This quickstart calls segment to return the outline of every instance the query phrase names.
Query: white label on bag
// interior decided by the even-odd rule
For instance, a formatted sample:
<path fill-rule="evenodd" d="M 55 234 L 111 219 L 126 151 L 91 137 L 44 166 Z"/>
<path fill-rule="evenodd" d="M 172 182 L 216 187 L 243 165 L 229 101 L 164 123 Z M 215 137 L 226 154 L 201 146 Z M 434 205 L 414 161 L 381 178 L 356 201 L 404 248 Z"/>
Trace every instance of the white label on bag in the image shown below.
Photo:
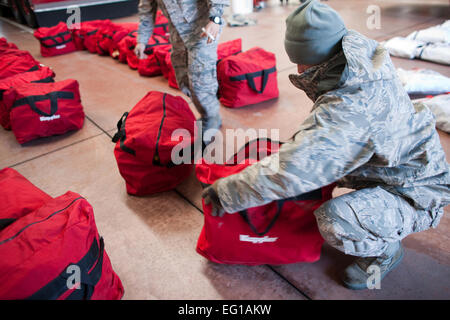
<path fill-rule="evenodd" d="M 66 47 L 66 44 L 61 45 L 57 46 L 56 45 L 56 49 L 62 49 Z"/>
<path fill-rule="evenodd" d="M 243 242 L 251 242 L 255 244 L 258 244 L 266 242 L 275 242 L 278 238 L 279 237 L 275 237 L 271 238 L 267 236 L 261 237 L 251 237 L 248 235 L 239 235 L 239 240 Z"/>
<path fill-rule="evenodd" d="M 52 115 L 54 116 L 46 117 L 40 117 L 40 120 L 41 122 L 46 121 L 51 121 L 57 119 L 61 118 L 60 117 L 60 115 Z"/>

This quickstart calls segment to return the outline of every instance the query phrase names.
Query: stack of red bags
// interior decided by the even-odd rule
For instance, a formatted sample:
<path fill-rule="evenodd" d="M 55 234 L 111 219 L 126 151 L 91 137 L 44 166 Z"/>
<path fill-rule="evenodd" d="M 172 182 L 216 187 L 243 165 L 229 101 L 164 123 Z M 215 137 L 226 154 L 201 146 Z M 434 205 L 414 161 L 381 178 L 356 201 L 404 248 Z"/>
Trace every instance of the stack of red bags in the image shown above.
<path fill-rule="evenodd" d="M 29 52 L 17 49 L 15 45 L 2 38 L 0 43 L 0 123 L 6 130 L 12 130 L 18 142 L 22 144 L 40 137 L 45 137 L 62 134 L 72 130 L 78 130 L 83 126 L 84 114 L 80 98 L 78 82 L 72 79 L 56 82 L 54 80 L 54 72 L 34 59 Z"/>

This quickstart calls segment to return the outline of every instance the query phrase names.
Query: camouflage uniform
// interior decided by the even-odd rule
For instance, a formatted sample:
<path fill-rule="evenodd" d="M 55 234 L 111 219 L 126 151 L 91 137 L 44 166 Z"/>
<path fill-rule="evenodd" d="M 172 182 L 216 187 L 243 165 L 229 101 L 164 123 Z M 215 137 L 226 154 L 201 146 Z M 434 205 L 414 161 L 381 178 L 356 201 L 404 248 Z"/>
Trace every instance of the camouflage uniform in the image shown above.
<path fill-rule="evenodd" d="M 157 7 L 161 9 L 165 16 L 169 19 L 170 39 L 173 46 L 172 61 L 179 87 L 185 93 L 190 96 L 202 117 L 213 117 L 218 115 L 220 103 L 217 98 L 218 85 L 216 72 L 217 52 L 217 40 L 207 45 L 207 37 L 201 38 L 202 30 L 209 22 L 209 16 L 222 16 L 225 5 L 228 5 L 229 0 L 141 0 L 139 5 L 140 23 L 138 37 L 138 43 L 146 43 L 152 34 L 156 15 Z"/>
<path fill-rule="evenodd" d="M 437 226 L 443 213 L 443 207 L 450 203 L 450 178 L 449 167 L 436 130 L 434 117 L 428 108 L 421 104 L 413 104 L 403 88 L 387 52 L 375 41 L 367 38 L 355 31 L 349 31 L 342 41 L 343 50 L 327 62 L 311 68 L 301 75 L 290 75 L 291 83 L 304 91 L 315 102 L 311 113 L 294 136 L 292 141 L 283 145 L 279 153 L 272 155 L 236 174 L 217 181 L 217 191 L 223 208 L 228 212 L 233 212 L 267 203 L 274 200 L 295 196 L 321 187 L 336 181 L 341 186 L 357 190 L 331 200 L 320 207 L 315 213 L 321 233 L 331 245 L 348 254 L 362 257 L 380 256 L 389 243 L 398 241 L 409 234 Z M 344 58 L 343 67 L 334 87 L 329 86 L 329 77 Z"/>

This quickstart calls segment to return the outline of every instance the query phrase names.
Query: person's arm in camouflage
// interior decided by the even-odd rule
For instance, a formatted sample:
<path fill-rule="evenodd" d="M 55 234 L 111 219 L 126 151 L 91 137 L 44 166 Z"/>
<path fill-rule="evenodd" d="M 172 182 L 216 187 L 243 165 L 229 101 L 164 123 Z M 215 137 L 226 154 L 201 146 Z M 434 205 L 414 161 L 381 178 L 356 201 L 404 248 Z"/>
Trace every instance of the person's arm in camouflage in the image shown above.
<path fill-rule="evenodd" d="M 209 0 L 210 9 L 209 16 L 210 18 L 215 17 L 222 17 L 224 9 L 225 6 L 229 5 L 228 0 Z M 204 37 L 208 36 L 209 37 L 206 43 L 210 43 L 217 39 L 218 36 L 220 32 L 220 26 L 210 20 L 204 28 L 204 31 L 201 36 Z"/>
<path fill-rule="evenodd" d="M 224 7 L 229 5 L 229 0 L 209 0 L 210 4 L 210 17 L 216 16 L 221 17 L 222 17 L 224 11 Z"/>
<path fill-rule="evenodd" d="M 237 212 L 247 208 L 258 206 L 280 199 L 292 197 L 314 190 L 334 182 L 345 176 L 368 161 L 374 153 L 370 139 L 370 125 L 365 114 L 355 111 L 352 106 L 346 106 L 341 101 L 331 101 L 318 107 L 302 125 L 293 142 L 285 143 L 278 152 L 248 167 L 240 173 L 221 179 L 217 181 L 217 192 L 222 206 L 226 212 Z"/>
<path fill-rule="evenodd" d="M 139 16 L 139 26 L 137 43 L 141 43 L 146 44 L 153 33 L 154 25 L 156 17 L 157 8 L 157 4 L 155 0 L 140 0 L 138 8 Z"/>

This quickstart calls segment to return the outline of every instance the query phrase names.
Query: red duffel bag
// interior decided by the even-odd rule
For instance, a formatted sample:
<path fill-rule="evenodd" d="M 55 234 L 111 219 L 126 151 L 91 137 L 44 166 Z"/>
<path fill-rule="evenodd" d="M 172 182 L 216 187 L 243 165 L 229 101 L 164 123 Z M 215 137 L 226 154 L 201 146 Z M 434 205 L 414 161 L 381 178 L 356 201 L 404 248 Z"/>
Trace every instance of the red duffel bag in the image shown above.
<path fill-rule="evenodd" d="M 46 57 L 59 55 L 69 53 L 77 50 L 71 34 L 65 22 L 60 22 L 59 24 L 53 27 L 43 27 L 39 28 L 34 32 L 34 36 L 39 40 L 40 44 L 40 51 L 42 56 Z"/>
<path fill-rule="evenodd" d="M 134 54 L 134 56 L 138 61 L 138 71 L 140 75 L 145 76 L 157 76 L 162 75 L 161 66 L 155 54 L 155 50 L 157 50 L 157 48 L 166 47 L 168 48 L 171 47 L 168 37 L 161 36 L 157 35 L 153 35 L 146 46 L 144 54 L 148 55 L 146 59 L 138 59 Z"/>
<path fill-rule="evenodd" d="M 137 29 L 129 32 L 125 37 L 120 40 L 117 46 L 117 51 L 113 56 L 113 57 L 117 57 L 118 60 L 123 63 L 127 63 L 127 58 L 129 54 L 129 53 L 133 51 L 136 45 L 137 38 L 137 34 L 138 30 Z"/>
<path fill-rule="evenodd" d="M 14 43 L 8 42 L 6 38 L 2 37 L 0 39 L 0 50 L 3 49 L 18 49 L 18 48 Z"/>
<path fill-rule="evenodd" d="M 276 59 L 274 54 L 257 47 L 239 54 L 230 56 L 222 60 L 218 66 L 218 75 L 220 98 L 221 103 L 226 107 L 235 108 L 253 104 L 276 98 L 279 94 L 277 82 Z"/>
<path fill-rule="evenodd" d="M 175 70 L 172 63 L 171 56 L 172 56 L 171 53 L 167 53 L 165 59 L 165 64 L 167 72 L 167 77 L 169 86 L 176 89 L 179 89 L 178 83 L 177 82 Z"/>
<path fill-rule="evenodd" d="M 145 53 L 148 55 L 147 59 L 138 59 L 134 51 L 135 45 L 129 50 L 127 58 L 127 62 L 130 68 L 134 69 L 139 69 L 140 64 L 141 66 L 141 72 L 148 73 L 154 70 L 154 63 L 157 67 L 158 62 L 154 56 L 152 60 L 152 57 L 156 48 L 170 46 L 170 43 L 168 37 L 158 35 L 154 35 L 149 38 L 148 42 L 145 49 Z M 144 64 L 139 63 L 143 60 L 151 60 Z M 148 62 L 152 63 L 151 67 Z"/>
<path fill-rule="evenodd" d="M 110 27 L 113 23 L 108 19 L 104 20 L 95 20 L 82 23 L 81 30 L 82 28 L 82 32 L 84 39 L 83 43 L 85 48 L 91 53 L 97 53 L 97 45 L 99 38 L 100 30 Z"/>
<path fill-rule="evenodd" d="M 155 35 L 168 36 L 169 34 L 169 25 L 168 20 L 163 14 L 161 10 L 158 10 L 157 13 L 155 20 L 155 26 L 154 24 L 153 34 Z"/>
<path fill-rule="evenodd" d="M 33 58 L 31 54 L 27 51 L 20 50 L 16 49 L 4 49 L 0 54 L 0 80 L 23 72 L 33 71 L 37 70 L 41 67 L 39 62 Z"/>
<path fill-rule="evenodd" d="M 222 43 L 218 45 L 217 52 L 217 57 L 218 63 L 229 56 L 236 55 L 242 52 L 242 40 L 243 39 L 240 38 L 233 40 Z"/>
<path fill-rule="evenodd" d="M 123 295 L 124 290 L 120 280 L 113 270 L 109 259 L 104 247 L 103 239 L 99 236 L 95 222 L 93 210 L 89 203 L 82 197 L 75 193 L 69 192 L 64 195 L 47 201 L 44 205 L 9 225 L 0 232 L 0 256 L 8 259 L 0 259 L 0 299 L 20 299 L 43 300 L 63 299 L 72 300 L 113 300 L 120 299 Z"/>
<path fill-rule="evenodd" d="M 112 39 L 112 43 L 110 47 L 110 56 L 114 58 L 114 59 L 118 58 L 119 54 L 120 54 L 119 49 L 119 44 L 121 40 L 132 33 L 136 33 L 138 29 L 138 24 L 136 23 L 123 23 L 121 24 L 120 25 L 120 29 L 113 34 Z"/>
<path fill-rule="evenodd" d="M 10 130 L 10 110 L 5 105 L 3 101 L 3 97 L 8 90 L 22 85 L 28 83 L 43 83 L 54 82 L 54 78 L 55 74 L 50 68 L 46 67 L 42 67 L 38 70 L 29 72 L 25 72 L 14 75 L 1 80 L 0 81 L 0 123 L 5 129 Z"/>
<path fill-rule="evenodd" d="M 13 89 L 5 93 L 4 101 L 5 105 L 10 111 L 10 116 L 11 128 L 18 142 L 22 144 L 28 141 L 41 137 L 45 137 L 62 134 L 74 130 L 78 130 L 83 126 L 84 116 L 83 108 L 81 102 L 78 81 L 71 79 L 61 81 L 52 83 L 29 83 Z"/>
<path fill-rule="evenodd" d="M 172 160 L 172 152 L 175 147 L 184 147 L 193 144 L 194 136 L 195 118 L 187 103 L 183 98 L 156 91 L 151 91 L 129 112 L 125 113 L 118 123 L 118 130 L 113 139 L 116 144 L 114 152 L 120 173 L 125 180 L 128 193 L 134 195 L 144 195 L 171 190 L 181 183 L 189 176 L 193 166 L 192 164 L 175 164 Z M 172 141 L 172 133 L 178 129 L 183 129 L 191 135 L 180 140 Z"/>
<path fill-rule="evenodd" d="M 167 79 L 169 78 L 170 68 L 167 64 L 167 61 L 171 61 L 170 54 L 172 50 L 172 46 L 168 46 L 164 46 L 155 48 L 154 53 L 155 56 L 159 63 L 163 77 Z"/>
<path fill-rule="evenodd" d="M 39 208 L 52 199 L 51 197 L 35 186 L 18 172 L 11 168 L 5 168 L 0 171 L 0 190 L 3 190 L 0 194 L 0 231 L 18 219 L 25 216 L 30 213 Z"/>
<path fill-rule="evenodd" d="M 321 247 L 324 241 L 319 232 L 313 212 L 322 204 L 331 198 L 333 186 L 329 186 L 292 198 L 272 202 L 263 206 L 252 208 L 233 214 L 225 214 L 222 218 L 211 216 L 211 206 L 206 206 L 203 202 L 204 216 L 204 225 L 197 243 L 197 252 L 213 262 L 225 264 L 259 265 L 264 264 L 278 265 L 301 262 L 314 262 L 320 258 Z M 230 162 L 224 165 L 210 164 L 204 161 L 196 166 L 196 176 L 204 186 L 213 184 L 217 179 L 229 176 L 241 171 L 257 159 L 278 151 L 281 144 L 262 139 L 250 142 L 236 154 Z"/>

